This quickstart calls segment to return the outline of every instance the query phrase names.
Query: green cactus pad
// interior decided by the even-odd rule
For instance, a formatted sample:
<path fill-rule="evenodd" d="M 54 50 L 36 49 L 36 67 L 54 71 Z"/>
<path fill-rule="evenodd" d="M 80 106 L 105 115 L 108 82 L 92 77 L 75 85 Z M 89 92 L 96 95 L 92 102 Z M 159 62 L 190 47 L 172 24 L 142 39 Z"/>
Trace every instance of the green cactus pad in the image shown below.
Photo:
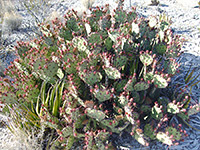
<path fill-rule="evenodd" d="M 169 136 L 173 135 L 173 139 L 178 140 L 182 139 L 181 138 L 181 134 L 177 129 L 172 127 L 168 127 L 167 129 L 166 127 L 166 132 L 170 133 L 168 134 Z"/>
<path fill-rule="evenodd" d="M 82 37 L 77 37 L 72 39 L 72 44 L 73 42 L 74 46 L 78 48 L 78 51 L 83 52 L 84 52 L 89 55 L 90 53 L 90 52 L 87 47 L 87 41 Z"/>
<path fill-rule="evenodd" d="M 154 119 L 159 120 L 163 117 L 163 114 L 161 108 L 156 106 L 156 104 L 153 108 L 152 106 L 151 114 Z"/>
<path fill-rule="evenodd" d="M 101 34 L 94 33 L 90 34 L 90 36 L 88 38 L 88 42 L 90 45 L 90 42 L 93 46 L 95 43 L 98 45 L 102 43 L 102 40 L 100 35 Z"/>
<path fill-rule="evenodd" d="M 170 102 L 167 106 L 167 112 L 174 114 L 176 114 L 180 112 L 180 110 L 177 104 L 171 103 Z"/>
<path fill-rule="evenodd" d="M 105 112 L 103 112 L 99 110 L 88 108 L 86 109 L 87 115 L 88 116 L 95 119 L 100 122 L 101 121 L 106 117 L 104 113 Z"/>
<path fill-rule="evenodd" d="M 124 79 L 120 81 L 116 81 L 114 84 L 115 89 L 117 92 L 121 92 L 125 89 L 123 89 L 127 83 L 127 81 L 128 80 Z"/>
<path fill-rule="evenodd" d="M 149 137 L 150 137 L 151 140 L 155 140 L 156 137 L 153 130 L 152 126 L 150 124 L 146 124 L 144 128 L 144 134 Z"/>
<path fill-rule="evenodd" d="M 134 86 L 134 90 L 136 91 L 140 91 L 147 90 L 149 88 L 149 84 L 145 82 L 141 82 L 143 81 L 136 83 Z"/>
<path fill-rule="evenodd" d="M 52 77 L 56 75 L 59 67 L 58 68 L 58 64 L 54 62 L 51 62 L 47 64 L 47 68 L 44 68 L 44 74 L 49 77 Z"/>
<path fill-rule="evenodd" d="M 134 100 L 136 103 L 140 103 L 141 101 L 140 100 L 140 96 L 138 92 L 134 90 L 135 91 L 131 91 L 131 93 L 133 96 Z"/>
<path fill-rule="evenodd" d="M 66 21 L 68 29 L 69 29 L 75 32 L 78 32 L 80 28 L 79 27 L 77 24 L 76 18 L 73 17 L 71 18 Z"/>
<path fill-rule="evenodd" d="M 109 132 L 99 132 L 95 137 L 96 139 L 104 141 L 108 138 L 109 134 Z"/>
<path fill-rule="evenodd" d="M 118 121 L 116 120 L 111 120 L 105 119 L 101 121 L 101 125 L 102 124 L 107 127 L 111 129 L 112 132 L 119 133 L 117 129 L 118 128 L 114 128 L 118 125 Z"/>
<path fill-rule="evenodd" d="M 100 132 L 96 135 L 98 136 L 95 136 L 95 141 L 97 146 L 99 150 L 103 150 L 106 149 L 104 144 L 103 141 L 107 140 L 107 139 L 109 136 L 109 132 Z M 97 148 L 92 148 L 95 149 Z"/>
<path fill-rule="evenodd" d="M 16 96 L 16 94 L 11 92 L 7 92 L 7 93 L 2 95 L 1 100 L 2 101 L 5 103 L 12 104 L 14 104 L 18 99 Z"/>
<path fill-rule="evenodd" d="M 121 105 L 124 106 L 128 104 L 128 100 L 125 96 L 121 95 L 121 97 L 120 95 L 118 100 Z"/>
<path fill-rule="evenodd" d="M 153 61 L 153 57 L 151 55 L 144 53 L 140 55 L 140 60 L 145 66 L 149 66 Z"/>
<path fill-rule="evenodd" d="M 66 63 L 69 59 L 72 63 L 75 59 L 74 56 L 74 54 L 70 53 L 66 53 L 68 54 L 65 54 L 64 58 L 63 58 Z"/>
<path fill-rule="evenodd" d="M 89 73 L 80 72 L 79 74 L 80 78 L 88 84 L 92 86 L 93 85 L 96 83 L 101 81 L 102 77 L 101 73 L 99 72 L 93 73 L 95 72 L 87 72 Z"/>
<path fill-rule="evenodd" d="M 110 92 L 108 91 L 110 90 L 102 89 L 97 89 L 99 90 L 94 90 L 93 95 L 94 93 L 94 96 L 100 101 L 98 102 L 103 102 L 107 100 L 111 99 L 112 96 Z"/>
<path fill-rule="evenodd" d="M 144 79 L 147 83 L 147 81 L 151 81 L 153 79 L 154 75 L 152 72 L 149 72 L 144 75 Z"/>
<path fill-rule="evenodd" d="M 125 21 L 126 16 L 126 12 L 122 10 L 118 10 L 117 12 L 116 10 L 116 13 L 114 17 L 115 18 L 115 22 L 118 23 L 125 23 L 126 19 Z"/>
<path fill-rule="evenodd" d="M 134 118 L 132 114 L 131 108 L 127 105 L 125 107 L 124 105 L 125 114 L 128 121 L 133 125 L 137 124 L 136 123 L 136 120 Z"/>
<path fill-rule="evenodd" d="M 130 23 L 132 23 L 134 19 L 135 20 L 137 16 L 137 13 L 134 11 L 132 11 L 128 13 L 127 16 L 127 21 Z"/>
<path fill-rule="evenodd" d="M 118 32 L 111 32 L 113 33 L 108 32 L 109 38 L 115 43 L 117 43 L 117 38 L 120 36 Z"/>
<path fill-rule="evenodd" d="M 174 144 L 172 142 L 172 140 L 166 133 L 162 132 L 158 132 L 156 136 L 157 139 L 161 142 L 165 144 L 170 146 L 170 145 Z"/>
<path fill-rule="evenodd" d="M 196 114 L 200 112 L 200 104 L 199 104 L 192 106 L 192 108 L 190 108 L 188 112 L 188 116 L 190 116 Z"/>
<path fill-rule="evenodd" d="M 106 45 L 107 50 L 111 50 L 113 43 L 110 37 L 106 38 L 106 40 L 104 41 L 105 47 Z"/>
<path fill-rule="evenodd" d="M 115 58 L 114 63 L 113 65 L 115 65 L 113 66 L 117 68 L 120 69 L 124 66 L 125 66 L 128 60 L 127 56 L 119 56 Z"/>
<path fill-rule="evenodd" d="M 62 129 L 62 136 L 64 137 L 68 137 L 72 135 L 73 135 L 73 128 L 69 126 L 65 127 Z"/>
<path fill-rule="evenodd" d="M 108 78 L 116 80 L 114 79 L 120 79 L 121 78 L 121 74 L 118 69 L 115 68 L 110 66 L 111 67 L 105 67 L 104 69 L 108 77 Z"/>
<path fill-rule="evenodd" d="M 39 59 L 36 60 L 33 65 L 34 70 L 38 71 L 40 66 L 41 68 L 42 66 L 42 69 L 46 62 L 45 61 L 45 60 L 39 58 Z"/>
<path fill-rule="evenodd" d="M 154 48 L 156 52 L 157 53 L 161 55 L 165 54 L 167 50 L 167 46 L 164 44 L 159 44 L 154 47 Z"/>
<path fill-rule="evenodd" d="M 143 130 L 138 128 L 135 130 L 135 134 L 133 135 L 136 140 L 141 144 L 144 146 L 145 146 L 149 145 L 147 141 L 145 140 L 144 135 L 141 131 Z"/>
<path fill-rule="evenodd" d="M 154 85 L 157 85 L 157 88 L 166 88 L 168 85 L 167 81 L 162 77 L 159 75 L 154 75 L 154 80 L 153 78 L 154 82 Z"/>
<path fill-rule="evenodd" d="M 167 71 L 168 74 L 170 74 L 174 75 L 176 73 L 178 66 L 174 61 L 165 61 L 165 62 L 164 66 Z"/>
<path fill-rule="evenodd" d="M 99 20 L 102 15 L 103 15 L 103 11 L 102 10 L 98 10 L 98 9 L 94 11 L 92 11 L 92 15 L 94 15 L 96 20 Z M 94 18 L 94 17 L 93 16 L 93 18 Z"/>
<path fill-rule="evenodd" d="M 69 41 L 73 39 L 72 33 L 73 32 L 68 29 L 61 29 L 59 35 L 60 37 L 66 39 L 64 40 L 69 40 Z"/>
<path fill-rule="evenodd" d="M 31 100 L 32 101 L 36 101 L 40 92 L 40 90 L 36 88 L 34 88 L 28 91 L 28 94 L 26 98 L 29 102 Z"/>
<path fill-rule="evenodd" d="M 131 77 L 133 78 L 129 80 L 124 87 L 125 90 L 128 91 L 133 91 L 134 89 L 134 85 L 136 82 L 136 77 Z"/>

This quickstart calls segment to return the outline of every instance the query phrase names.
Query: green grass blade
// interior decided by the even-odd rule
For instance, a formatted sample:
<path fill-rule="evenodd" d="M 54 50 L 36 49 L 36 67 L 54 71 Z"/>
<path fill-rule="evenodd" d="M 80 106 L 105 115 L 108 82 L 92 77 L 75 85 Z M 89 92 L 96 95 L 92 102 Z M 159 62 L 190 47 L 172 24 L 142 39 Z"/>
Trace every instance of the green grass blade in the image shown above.
<path fill-rule="evenodd" d="M 60 101 L 59 98 L 59 91 L 60 81 L 56 87 L 55 95 L 54 99 L 53 108 L 52 112 L 53 116 L 58 116 L 59 102 Z"/>
<path fill-rule="evenodd" d="M 41 88 L 40 95 L 42 103 L 43 105 L 45 102 L 45 98 L 46 100 L 45 93 L 46 95 L 45 89 L 46 91 L 46 86 L 47 82 L 45 81 L 43 81 Z"/>
<path fill-rule="evenodd" d="M 50 97 L 50 93 L 52 89 L 52 87 L 50 87 L 47 94 L 45 102 L 44 106 L 45 105 L 47 108 L 49 103 Z"/>
<path fill-rule="evenodd" d="M 192 76 L 195 70 L 194 68 L 190 73 L 191 74 L 187 74 L 185 77 L 185 81 L 186 85 L 189 81 L 191 81 Z"/>
<path fill-rule="evenodd" d="M 194 83 L 197 79 L 200 75 L 200 74 L 198 74 L 191 83 L 188 84 L 188 86 L 194 85 L 193 84 L 193 82 L 196 86 L 196 84 Z M 200 81 L 195 82 L 197 83 L 198 84 Z"/>
<path fill-rule="evenodd" d="M 54 98 L 57 85 L 57 83 L 56 83 L 53 88 L 51 92 L 50 97 L 49 104 L 50 102 L 49 107 L 50 105 L 50 111 L 54 110 L 53 109 Z"/>

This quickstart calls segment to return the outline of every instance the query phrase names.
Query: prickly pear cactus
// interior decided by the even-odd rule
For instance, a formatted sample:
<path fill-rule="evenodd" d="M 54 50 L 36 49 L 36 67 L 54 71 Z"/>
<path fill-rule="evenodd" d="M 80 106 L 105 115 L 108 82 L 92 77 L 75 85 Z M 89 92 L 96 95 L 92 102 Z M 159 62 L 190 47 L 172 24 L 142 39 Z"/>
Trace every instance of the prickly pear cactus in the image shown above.
<path fill-rule="evenodd" d="M 150 55 L 146 53 L 142 54 L 140 56 L 141 63 L 142 62 L 145 66 L 149 66 L 153 61 L 153 57 Z"/>
<path fill-rule="evenodd" d="M 166 88 L 168 85 L 167 80 L 166 82 L 166 78 L 165 80 L 162 76 L 158 75 L 154 75 L 153 81 L 154 79 L 154 85 L 158 88 Z"/>
<path fill-rule="evenodd" d="M 158 107 L 158 105 L 154 105 L 154 108 L 153 106 L 151 114 L 154 119 L 159 120 L 163 117 L 163 115 L 161 107 Z"/>
<path fill-rule="evenodd" d="M 95 88 L 94 93 L 95 97 L 100 101 L 98 102 L 103 102 L 108 100 L 111 99 L 112 96 L 110 92 L 108 91 L 110 90 L 102 89 L 98 89 L 96 90 Z"/>
<path fill-rule="evenodd" d="M 180 135 L 175 128 L 166 128 L 165 124 L 171 125 L 169 123 L 173 116 L 182 116 L 189 118 L 183 107 L 190 101 L 185 98 L 186 93 L 177 94 L 171 85 L 170 80 L 176 75 L 179 65 L 176 61 L 180 54 L 181 41 L 178 36 L 173 35 L 169 27 L 171 21 L 166 16 L 143 18 L 138 17 L 134 7 L 131 12 L 123 11 L 123 1 L 120 1 L 120 6 L 111 13 L 109 6 L 92 8 L 88 10 L 89 14 L 85 12 L 80 16 L 73 10 L 68 11 L 62 20 L 55 19 L 50 23 L 40 25 L 42 36 L 29 42 L 19 42 L 16 47 L 17 59 L 5 70 L 5 74 L 9 79 L 1 79 L 0 82 L 0 100 L 4 103 L 8 104 L 13 110 L 17 105 L 27 121 L 27 129 L 36 125 L 39 129 L 42 125 L 46 125 L 46 130 L 51 130 L 55 136 L 54 140 L 55 149 L 69 149 L 80 141 L 84 144 L 84 149 L 111 149 L 112 147 L 108 139 L 111 133 L 120 133 L 126 130 L 142 145 L 147 146 L 150 141 L 156 139 L 168 145 L 172 145 L 174 140 L 180 140 Z M 190 108 L 188 115 L 191 115 L 199 111 L 199 107 Z"/>
<path fill-rule="evenodd" d="M 149 88 L 149 84 L 145 82 L 139 82 L 134 85 L 134 89 L 137 91 L 141 91 L 145 90 Z"/>
<path fill-rule="evenodd" d="M 101 121 L 105 118 L 105 114 L 101 111 L 93 109 L 87 108 L 86 111 L 88 116 L 89 116 L 95 119 L 100 122 Z"/>

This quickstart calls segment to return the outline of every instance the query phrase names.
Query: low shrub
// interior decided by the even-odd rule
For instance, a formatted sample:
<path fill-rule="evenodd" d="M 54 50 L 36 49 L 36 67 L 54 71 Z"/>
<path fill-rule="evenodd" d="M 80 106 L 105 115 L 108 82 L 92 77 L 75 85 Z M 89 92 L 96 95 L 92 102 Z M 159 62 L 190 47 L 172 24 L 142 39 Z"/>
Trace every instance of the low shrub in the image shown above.
<path fill-rule="evenodd" d="M 90 10 L 91 14 L 84 13 L 80 18 L 74 10 L 69 11 L 64 17 L 65 21 L 63 23 L 58 19 L 53 20 L 51 24 L 39 24 L 43 36 L 30 42 L 18 42 L 16 49 L 18 58 L 5 70 L 5 75 L 12 80 L 5 78 L 1 80 L 1 100 L 5 104 L 4 111 L 16 110 L 16 125 L 29 130 L 33 127 L 41 128 L 45 127 L 46 133 L 51 132 L 54 136 L 50 145 L 51 149 L 70 149 L 76 143 L 84 141 L 83 149 L 110 149 L 114 148 L 109 138 L 114 133 L 118 134 L 124 131 L 128 132 L 140 143 L 146 147 L 153 140 L 158 140 L 168 145 L 172 145 L 183 138 L 186 133 L 181 129 L 181 125 L 176 125 L 172 122 L 174 117 L 178 116 L 187 121 L 188 117 L 185 105 L 190 100 L 190 96 L 186 92 L 166 93 L 162 93 L 163 89 L 169 88 L 170 78 L 176 75 L 179 65 L 175 59 L 181 55 L 181 41 L 179 36 L 174 35 L 170 29 L 170 22 L 164 15 L 157 18 L 152 16 L 148 19 L 138 18 L 134 7 L 131 12 L 124 11 L 121 6 L 114 11 L 114 15 L 110 14 L 109 5 L 101 8 L 97 7 Z"/>

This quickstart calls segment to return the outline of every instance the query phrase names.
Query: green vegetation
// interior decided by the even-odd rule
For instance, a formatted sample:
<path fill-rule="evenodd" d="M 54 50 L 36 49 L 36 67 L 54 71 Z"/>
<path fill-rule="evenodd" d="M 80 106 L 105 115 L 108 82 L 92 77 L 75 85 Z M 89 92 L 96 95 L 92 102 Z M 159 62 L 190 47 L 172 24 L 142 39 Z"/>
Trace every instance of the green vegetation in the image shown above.
<path fill-rule="evenodd" d="M 142 18 L 138 18 L 135 8 L 130 12 L 123 11 L 123 2 L 115 11 L 114 15 L 110 15 L 109 4 L 102 8 L 97 7 L 90 9 L 92 15 L 83 14 L 80 18 L 74 10 L 68 11 L 64 18 L 64 23 L 57 18 L 53 20 L 51 24 L 40 23 L 39 26 L 42 32 L 42 36 L 29 42 L 18 42 L 16 49 L 18 58 L 6 69 L 4 73 L 9 78 L 1 78 L 0 83 L 0 97 L 5 106 L 3 111 L 12 114 L 13 122 L 14 126 L 22 130 L 27 134 L 34 128 L 35 134 L 43 130 L 44 137 L 48 144 L 44 145 L 45 149 L 70 149 L 74 145 L 80 145 L 80 141 L 84 142 L 83 148 L 88 150 L 107 149 L 113 149 L 115 148 L 109 139 L 112 133 L 120 133 L 124 131 L 129 132 L 141 145 L 148 146 L 151 140 L 157 140 L 169 145 L 173 145 L 187 134 L 179 127 L 170 124 L 171 119 L 177 116 L 185 120 L 189 119 L 187 111 L 185 107 L 190 98 L 190 94 L 185 91 L 163 94 L 161 90 L 169 88 L 170 79 L 177 74 L 179 66 L 176 60 L 181 54 L 180 52 L 181 42 L 179 37 L 171 33 L 170 26 L 170 20 L 163 15 L 158 18 L 154 17 L 146 19 Z M 193 84 L 189 72 L 185 79 L 186 84 Z M 14 132 L 13 128 L 9 128 Z"/>

